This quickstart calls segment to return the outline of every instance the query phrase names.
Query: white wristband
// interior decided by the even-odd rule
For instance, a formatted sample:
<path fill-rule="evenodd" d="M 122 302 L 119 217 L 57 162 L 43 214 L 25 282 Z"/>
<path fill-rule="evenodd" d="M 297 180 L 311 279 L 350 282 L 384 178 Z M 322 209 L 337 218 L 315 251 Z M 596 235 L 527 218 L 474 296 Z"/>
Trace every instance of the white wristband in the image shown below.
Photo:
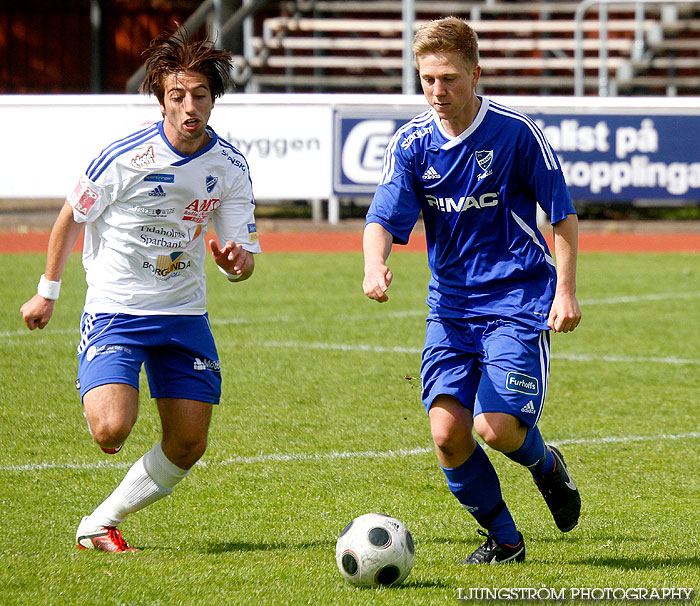
<path fill-rule="evenodd" d="M 52 281 L 47 279 L 44 274 L 42 274 L 37 288 L 37 293 L 44 298 L 50 300 L 55 300 L 59 298 L 61 284 L 61 280 L 57 281 Z"/>
<path fill-rule="evenodd" d="M 230 282 L 235 282 L 241 279 L 243 274 L 232 274 L 223 269 L 221 266 L 217 265 L 217 268 L 218 266 L 220 272 L 225 275 Z"/>

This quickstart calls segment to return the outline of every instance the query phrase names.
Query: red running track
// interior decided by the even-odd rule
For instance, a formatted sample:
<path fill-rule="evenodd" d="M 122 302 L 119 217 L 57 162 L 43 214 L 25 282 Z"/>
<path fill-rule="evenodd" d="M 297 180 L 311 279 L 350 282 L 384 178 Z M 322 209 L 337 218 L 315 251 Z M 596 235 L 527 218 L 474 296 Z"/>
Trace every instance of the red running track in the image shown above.
<path fill-rule="evenodd" d="M 666 233 L 612 233 L 580 232 L 579 237 L 579 251 L 584 252 L 599 252 L 662 253 L 675 252 L 700 253 L 700 232 Z M 338 252 L 357 252 L 362 250 L 362 236 L 360 232 L 327 231 L 309 231 L 288 232 L 282 231 L 271 231 L 260 234 L 260 239 L 263 251 L 272 253 L 283 252 L 329 253 Z M 32 233 L 0 232 L 0 253 L 46 252 L 49 233 Z M 423 234 L 414 234 L 407 246 L 395 246 L 394 251 L 425 251 L 425 240 Z M 81 250 L 82 244 L 79 240 L 75 251 Z"/>

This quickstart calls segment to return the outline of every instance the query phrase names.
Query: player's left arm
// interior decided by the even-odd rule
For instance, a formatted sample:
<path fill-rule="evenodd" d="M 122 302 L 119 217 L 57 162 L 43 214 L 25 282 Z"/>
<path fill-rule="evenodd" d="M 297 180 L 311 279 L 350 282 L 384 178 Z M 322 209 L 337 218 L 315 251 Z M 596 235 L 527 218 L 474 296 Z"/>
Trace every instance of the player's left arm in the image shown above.
<path fill-rule="evenodd" d="M 557 285 L 554 298 L 548 319 L 548 324 L 554 332 L 569 332 L 574 330 L 578 325 L 581 319 L 581 311 L 576 296 L 576 272 L 578 248 L 578 219 L 576 214 L 569 214 L 567 217 L 553 225 L 554 237 L 554 249 L 557 267 Z"/>

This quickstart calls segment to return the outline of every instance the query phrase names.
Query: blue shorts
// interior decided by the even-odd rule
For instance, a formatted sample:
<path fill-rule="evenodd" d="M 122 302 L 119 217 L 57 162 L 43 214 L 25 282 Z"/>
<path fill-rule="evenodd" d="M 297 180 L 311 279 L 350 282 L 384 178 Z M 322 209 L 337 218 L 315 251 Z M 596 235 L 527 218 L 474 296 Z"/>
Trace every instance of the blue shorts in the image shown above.
<path fill-rule="evenodd" d="M 219 359 L 207 315 L 191 316 L 175 316 L 165 315 L 137 316 L 122 314 L 82 314 L 81 321 L 81 338 L 77 353 L 79 362 L 77 387 L 82 398 L 87 391 L 101 385 L 115 383 L 129 384 L 138 390 L 140 369 L 144 364 L 152 398 L 179 398 L 219 404 L 221 392 L 221 377 Z"/>
<path fill-rule="evenodd" d="M 428 317 L 421 369 L 423 403 L 428 411 L 437 396 L 444 394 L 454 396 L 475 415 L 485 412 L 500 412 L 513 415 L 531 428 L 538 422 L 544 403 L 549 375 L 550 333 L 509 319 L 486 318 L 455 319 L 447 318 L 439 319 Z"/>

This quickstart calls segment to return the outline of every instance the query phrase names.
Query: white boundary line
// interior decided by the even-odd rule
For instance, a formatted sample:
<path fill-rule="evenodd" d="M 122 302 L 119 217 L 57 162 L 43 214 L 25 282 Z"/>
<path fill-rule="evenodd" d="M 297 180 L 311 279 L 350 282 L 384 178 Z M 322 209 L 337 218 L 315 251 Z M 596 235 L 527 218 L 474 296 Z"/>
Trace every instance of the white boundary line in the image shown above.
<path fill-rule="evenodd" d="M 615 356 L 609 356 L 605 355 L 601 356 L 586 354 L 555 354 L 551 358 L 581 362 L 594 362 L 601 361 L 615 363 L 653 363 L 674 364 L 681 365 L 685 364 L 692 365 L 700 365 L 700 359 L 669 357 L 637 357 Z"/>
<path fill-rule="evenodd" d="M 627 303 L 649 302 L 672 299 L 691 299 L 700 297 L 700 291 L 690 291 L 692 292 L 669 293 L 655 293 L 637 296 L 627 296 L 593 299 L 580 299 L 580 304 L 584 306 L 611 305 Z M 305 320 L 304 316 L 279 315 L 259 318 L 210 318 L 211 325 L 237 325 L 297 322 Z M 29 331 L 25 329 L 0 332 L 0 338 L 14 338 L 61 335 L 79 335 L 79 330 L 75 329 L 50 329 L 43 332 Z M 397 318 L 419 316 L 426 317 L 428 309 L 416 310 L 400 310 L 384 312 L 375 316 Z M 362 320 L 376 315 L 374 314 L 355 314 L 344 317 L 348 320 Z"/>
<path fill-rule="evenodd" d="M 386 353 L 392 353 L 418 355 L 423 350 L 419 347 L 385 346 L 380 346 L 365 344 L 338 344 L 318 342 L 288 341 L 262 341 L 258 342 L 251 342 L 247 345 L 260 347 L 285 349 L 342 351 L 353 352 Z M 550 355 L 552 360 L 564 360 L 578 362 L 594 362 L 601 361 L 611 363 L 626 363 L 686 365 L 700 365 L 700 359 L 696 358 L 661 357 L 660 356 L 642 357 L 617 356 L 590 354 L 571 354 L 562 353 Z M 78 333 L 72 330 L 56 330 L 52 334 L 71 334 L 78 337 Z M 0 339 L 14 336 L 24 336 L 26 332 L 12 334 L 8 333 L 0 333 Z"/>
<path fill-rule="evenodd" d="M 4 339 L 15 338 L 47 338 L 56 335 L 56 336 L 75 335 L 76 339 L 79 337 L 79 331 L 77 328 L 67 329 L 55 329 L 51 327 L 48 329 L 29 331 L 27 328 L 14 331 L 8 331 L 0 332 L 0 338 Z"/>
<path fill-rule="evenodd" d="M 376 346 L 364 344 L 337 344 L 317 342 L 285 341 L 264 341 L 250 344 L 260 347 L 287 349 L 310 349 L 344 351 L 358 352 L 385 353 L 420 354 L 422 349 L 417 347 L 381 346 Z M 668 357 L 633 357 L 584 354 L 552 354 L 551 358 L 571 361 L 584 362 L 604 361 L 614 363 L 655 363 L 700 365 L 700 359 Z"/>
<path fill-rule="evenodd" d="M 384 346 L 378 346 L 366 344 L 338 344 L 318 342 L 288 341 L 259 341 L 251 344 L 260 347 L 287 349 L 310 349 L 340 351 L 356 352 L 387 353 L 420 354 L 422 349 L 418 347 Z"/>
<path fill-rule="evenodd" d="M 596 299 L 584 299 L 579 302 L 583 306 L 606 305 L 613 305 L 621 303 L 628 303 L 649 302 L 672 299 L 690 299 L 700 297 L 700 291 L 694 292 L 666 293 L 651 294 L 636 296 L 625 296 Z"/>
<path fill-rule="evenodd" d="M 196 466 L 207 467 L 272 463 L 334 460 L 364 458 L 374 459 L 404 457 L 432 453 L 435 449 L 431 447 L 416 447 L 418 448 L 380 451 L 335 452 L 310 454 L 300 453 L 274 453 L 243 457 L 235 457 L 220 461 L 200 461 Z M 678 440 L 700 438 L 700 432 L 689 432 L 680 434 L 666 434 L 643 436 L 612 436 L 597 438 L 582 438 L 547 441 L 554 446 L 571 445 L 602 445 L 614 443 L 626 443 L 652 441 Z M 85 470 L 129 468 L 134 462 L 117 463 L 101 462 L 91 463 L 33 463 L 21 465 L 0 465 L 0 472 L 23 472 L 55 470 Z"/>

